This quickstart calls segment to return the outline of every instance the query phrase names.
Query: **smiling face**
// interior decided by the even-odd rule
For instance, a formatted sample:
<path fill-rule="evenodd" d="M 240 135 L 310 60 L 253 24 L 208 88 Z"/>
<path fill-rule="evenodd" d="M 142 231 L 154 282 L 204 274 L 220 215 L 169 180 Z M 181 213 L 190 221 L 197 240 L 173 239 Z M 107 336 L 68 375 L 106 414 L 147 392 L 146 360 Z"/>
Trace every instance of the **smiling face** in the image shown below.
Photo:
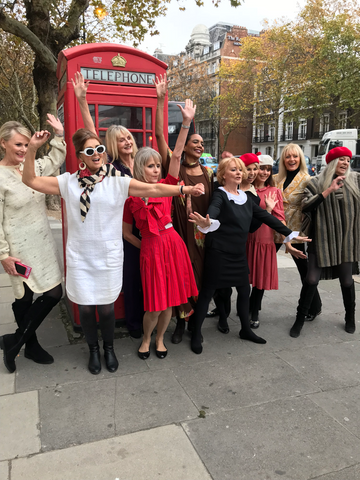
<path fill-rule="evenodd" d="M 185 154 L 190 157 L 195 159 L 199 159 L 204 151 L 204 144 L 203 140 L 201 136 L 197 134 L 193 134 L 188 141 L 185 146 L 184 149 Z"/>
<path fill-rule="evenodd" d="M 5 150 L 5 154 L 4 158 L 6 158 L 6 162 L 10 165 L 17 165 L 21 163 L 25 160 L 25 157 L 29 142 L 29 139 L 23 135 L 15 132 L 10 139 L 6 141 L 3 138 L 1 141 L 1 147 Z"/>
<path fill-rule="evenodd" d="M 262 183 L 264 183 L 267 181 L 271 174 L 271 166 L 263 165 L 262 167 L 261 165 L 257 176 L 257 180 Z"/>
<path fill-rule="evenodd" d="M 350 158 L 346 156 L 343 156 L 338 158 L 336 168 L 335 173 L 337 176 L 341 176 L 345 175 L 349 167 L 350 163 Z"/>
<path fill-rule="evenodd" d="M 144 168 L 144 177 L 147 183 L 157 183 L 159 180 L 161 172 L 161 164 L 160 160 L 155 158 L 151 157 L 146 164 Z"/>
<path fill-rule="evenodd" d="M 247 182 L 250 184 L 254 182 L 254 181 L 257 177 L 259 170 L 259 166 L 257 163 L 253 163 L 246 167 L 248 173 Z"/>
<path fill-rule="evenodd" d="M 288 152 L 287 153 L 284 159 L 284 164 L 287 171 L 295 171 L 300 165 L 300 157 L 298 153 L 294 150 Z"/>
<path fill-rule="evenodd" d="M 124 132 L 119 134 L 117 137 L 117 145 L 119 157 L 126 155 L 133 154 L 133 144 L 134 144 L 132 136 L 128 133 Z"/>
<path fill-rule="evenodd" d="M 83 153 L 79 153 L 79 159 L 86 164 L 89 171 L 93 174 L 97 172 L 103 163 L 103 159 L 105 154 L 98 154 L 95 149 L 93 156 L 88 156 Z M 90 147 L 94 149 L 98 146 L 101 145 L 98 140 L 94 138 L 91 138 L 86 141 L 84 145 L 83 150 Z"/>
<path fill-rule="evenodd" d="M 243 174 L 241 167 L 238 167 L 234 161 L 231 161 L 228 165 L 225 171 L 223 178 L 224 186 L 226 186 L 230 188 L 234 188 L 241 183 Z"/>

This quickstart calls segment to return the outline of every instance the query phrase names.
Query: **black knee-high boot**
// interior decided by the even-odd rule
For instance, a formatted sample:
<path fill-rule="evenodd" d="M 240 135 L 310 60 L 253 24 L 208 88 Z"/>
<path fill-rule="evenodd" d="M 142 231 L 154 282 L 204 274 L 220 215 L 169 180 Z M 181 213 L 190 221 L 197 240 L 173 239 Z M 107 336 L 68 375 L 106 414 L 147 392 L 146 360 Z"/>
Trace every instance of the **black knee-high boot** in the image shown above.
<path fill-rule="evenodd" d="M 42 348 L 38 341 L 37 336 L 35 331 L 34 334 L 29 338 L 25 344 L 25 349 L 24 356 L 27 358 L 32 360 L 37 363 L 42 364 L 51 364 L 54 362 L 54 358 L 47 352 Z M 25 315 L 32 306 L 32 300 L 28 300 L 26 301 L 16 301 L 12 304 L 12 308 L 15 318 L 17 324 L 20 329 L 24 322 Z"/>
<path fill-rule="evenodd" d="M 16 370 L 15 359 L 23 345 L 30 339 L 42 322 L 59 300 L 50 296 L 41 295 L 41 297 L 37 298 L 25 315 L 22 323 L 14 334 L 10 334 L 0 337 L 0 347 L 4 353 L 4 364 L 11 374 Z"/>
<path fill-rule="evenodd" d="M 341 285 L 344 306 L 345 308 L 345 331 L 350 334 L 354 333 L 356 328 L 355 321 L 355 292 L 354 281 L 350 287 L 344 287 Z"/>
<path fill-rule="evenodd" d="M 294 338 L 299 337 L 311 304 L 316 291 L 317 291 L 317 285 L 311 285 L 304 281 L 303 286 L 301 290 L 297 311 L 296 319 L 290 331 L 290 336 Z"/>

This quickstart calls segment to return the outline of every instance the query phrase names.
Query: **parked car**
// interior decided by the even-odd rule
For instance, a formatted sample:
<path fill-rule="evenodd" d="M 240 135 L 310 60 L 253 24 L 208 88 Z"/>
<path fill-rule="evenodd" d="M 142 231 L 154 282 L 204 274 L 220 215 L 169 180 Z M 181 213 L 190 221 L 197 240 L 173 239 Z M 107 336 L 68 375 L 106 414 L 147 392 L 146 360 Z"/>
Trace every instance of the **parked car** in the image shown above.
<path fill-rule="evenodd" d="M 360 155 L 355 155 L 351 158 L 350 165 L 351 169 L 356 172 L 360 172 Z"/>
<path fill-rule="evenodd" d="M 315 169 L 316 171 L 314 164 L 313 166 L 309 157 L 305 155 L 306 164 L 308 169 L 308 172 L 310 176 L 314 176 L 316 174 Z M 274 163 L 272 170 L 273 175 L 274 174 L 277 174 L 279 170 L 279 164 L 280 158 L 278 158 Z"/>
<path fill-rule="evenodd" d="M 207 157 L 200 157 L 200 162 L 203 166 L 211 168 L 213 171 L 215 176 L 217 174 L 218 162 L 217 158 L 213 157 L 205 156 Z"/>

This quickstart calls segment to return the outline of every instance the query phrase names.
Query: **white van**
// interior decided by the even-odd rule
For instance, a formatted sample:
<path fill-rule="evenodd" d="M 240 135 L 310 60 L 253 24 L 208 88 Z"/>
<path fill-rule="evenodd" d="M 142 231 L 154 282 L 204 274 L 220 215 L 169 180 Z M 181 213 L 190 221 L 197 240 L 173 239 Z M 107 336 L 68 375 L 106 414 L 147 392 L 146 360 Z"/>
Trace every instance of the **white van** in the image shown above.
<path fill-rule="evenodd" d="M 346 147 L 350 149 L 355 156 L 358 139 L 358 133 L 357 129 L 341 129 L 327 132 L 323 135 L 322 140 L 320 141 L 318 154 L 316 164 L 316 174 L 320 173 L 326 166 L 326 154 L 332 149 L 338 147 Z"/>

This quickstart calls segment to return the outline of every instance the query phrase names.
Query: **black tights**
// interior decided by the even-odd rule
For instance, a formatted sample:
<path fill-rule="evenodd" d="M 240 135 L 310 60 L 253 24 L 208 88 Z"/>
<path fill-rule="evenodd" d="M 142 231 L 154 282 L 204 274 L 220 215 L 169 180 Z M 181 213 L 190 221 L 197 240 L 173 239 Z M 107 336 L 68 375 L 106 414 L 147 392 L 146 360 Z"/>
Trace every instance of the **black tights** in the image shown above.
<path fill-rule="evenodd" d="M 99 320 L 99 325 L 103 341 L 108 343 L 112 343 L 114 339 L 115 320 L 114 305 L 113 303 L 105 305 L 78 305 L 81 325 L 88 345 L 93 345 L 98 341 L 96 311 L 97 309 Z"/>
<path fill-rule="evenodd" d="M 15 303 L 23 302 L 24 303 L 28 303 L 30 307 L 33 301 L 34 292 L 30 289 L 26 283 L 25 282 L 23 283 L 24 287 L 24 292 L 25 290 L 24 296 L 20 299 L 15 299 Z M 42 292 L 42 296 L 46 297 L 50 297 L 58 301 L 60 301 L 60 300 L 62 296 L 62 287 L 61 283 L 50 290 L 43 293 Z"/>
<path fill-rule="evenodd" d="M 311 253 L 308 257 L 308 265 L 307 274 L 305 280 L 310 285 L 318 285 L 321 275 L 322 267 L 318 267 L 315 254 Z M 347 288 L 351 287 L 353 283 L 352 273 L 352 269 L 353 265 L 352 262 L 345 262 L 337 266 L 337 269 L 341 286 Z"/>

